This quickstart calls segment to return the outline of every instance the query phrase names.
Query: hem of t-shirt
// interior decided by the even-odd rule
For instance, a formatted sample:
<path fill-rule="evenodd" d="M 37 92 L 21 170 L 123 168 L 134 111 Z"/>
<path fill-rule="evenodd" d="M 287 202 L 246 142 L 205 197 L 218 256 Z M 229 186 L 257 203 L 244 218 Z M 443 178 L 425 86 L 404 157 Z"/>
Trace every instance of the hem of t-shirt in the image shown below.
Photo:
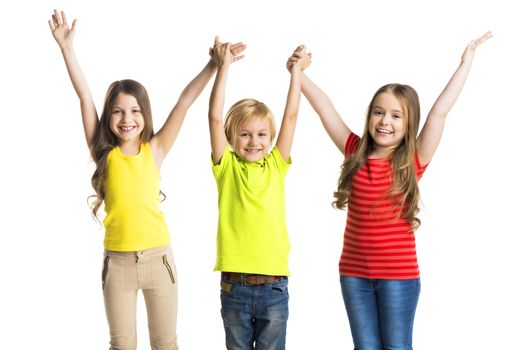
<path fill-rule="evenodd" d="M 387 276 L 379 274 L 375 275 L 365 274 L 360 274 L 356 273 L 352 274 L 347 274 L 340 272 L 340 276 L 343 277 L 352 277 L 370 279 L 394 280 L 411 280 L 420 278 L 420 274 L 419 273 L 414 275 L 406 276 Z"/>
<path fill-rule="evenodd" d="M 257 274 L 269 276 L 290 276 L 290 272 L 287 269 L 283 270 L 278 269 L 274 270 L 260 269 L 248 269 L 231 266 L 230 267 L 226 266 L 223 267 L 215 266 L 214 271 L 217 272 L 231 272 L 236 273 L 253 274 Z"/>
<path fill-rule="evenodd" d="M 104 248 L 108 250 L 115 251 L 142 251 L 148 249 L 161 247 L 166 246 L 171 244 L 171 240 L 166 240 L 168 241 L 150 242 L 152 243 L 131 246 L 127 246 L 111 245 L 104 244 Z"/>

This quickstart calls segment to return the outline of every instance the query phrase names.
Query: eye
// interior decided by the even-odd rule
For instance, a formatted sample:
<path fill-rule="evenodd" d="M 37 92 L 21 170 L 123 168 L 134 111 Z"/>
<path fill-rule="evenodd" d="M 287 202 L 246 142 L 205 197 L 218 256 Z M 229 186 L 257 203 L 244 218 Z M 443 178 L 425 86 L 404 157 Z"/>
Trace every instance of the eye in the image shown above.
<path fill-rule="evenodd" d="M 379 110 L 375 110 L 377 111 L 374 111 L 374 115 L 382 115 L 383 113 L 383 112 Z"/>
<path fill-rule="evenodd" d="M 395 113 L 393 117 L 396 119 L 400 119 L 403 117 L 401 116 L 396 114 Z"/>
<path fill-rule="evenodd" d="M 115 115 L 121 115 L 122 113 L 123 112 L 119 109 L 116 109 L 112 111 L 112 114 Z"/>
<path fill-rule="evenodd" d="M 141 113 L 140 109 L 135 109 L 131 111 L 135 114 L 137 114 Z"/>
<path fill-rule="evenodd" d="M 244 137 L 248 136 L 248 134 L 244 132 L 242 133 L 240 133 L 239 136 Z"/>
<path fill-rule="evenodd" d="M 259 137 L 266 137 L 267 135 L 267 133 L 259 133 Z"/>

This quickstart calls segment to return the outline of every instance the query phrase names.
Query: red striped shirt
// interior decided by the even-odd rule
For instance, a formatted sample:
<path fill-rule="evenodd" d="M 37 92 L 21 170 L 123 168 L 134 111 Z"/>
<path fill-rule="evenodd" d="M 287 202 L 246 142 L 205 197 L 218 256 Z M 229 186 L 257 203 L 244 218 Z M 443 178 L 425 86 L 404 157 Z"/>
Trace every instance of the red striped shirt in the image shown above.
<path fill-rule="evenodd" d="M 398 209 L 396 210 L 392 200 L 388 198 L 388 192 L 392 185 L 392 167 L 387 158 L 369 159 L 352 178 L 342 254 L 340 259 L 339 268 L 341 275 L 376 279 L 413 279 L 419 277 L 419 269 L 417 260 L 415 238 L 412 227 L 406 219 L 397 217 Z M 347 157 L 356 151 L 360 141 L 358 136 L 351 133 L 347 141 L 345 150 Z M 414 164 L 418 181 L 423 174 L 427 165 L 421 166 L 416 155 Z"/>

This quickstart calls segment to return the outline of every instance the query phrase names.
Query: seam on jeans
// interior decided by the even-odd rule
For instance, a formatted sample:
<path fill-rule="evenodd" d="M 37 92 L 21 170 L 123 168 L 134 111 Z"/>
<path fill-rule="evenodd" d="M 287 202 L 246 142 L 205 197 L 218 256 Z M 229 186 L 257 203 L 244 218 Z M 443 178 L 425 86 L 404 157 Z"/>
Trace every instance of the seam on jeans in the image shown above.
<path fill-rule="evenodd" d="M 418 278 L 417 280 L 417 292 L 415 300 L 416 305 L 413 309 L 411 320 L 411 322 L 408 328 L 407 337 L 405 341 L 405 346 L 406 346 L 410 345 L 410 349 L 412 349 L 412 345 L 411 343 L 412 337 L 413 327 L 415 320 L 415 315 L 420 292 L 420 282 Z"/>
<path fill-rule="evenodd" d="M 162 258 L 165 266 L 168 271 L 170 278 L 172 282 L 172 284 L 175 284 L 175 280 L 172 269 L 167 259 L 167 256 L 165 255 L 164 254 Z"/>
<path fill-rule="evenodd" d="M 102 289 L 104 289 L 105 285 L 106 278 L 109 266 L 109 260 L 110 258 L 108 254 L 104 259 L 103 269 L 102 274 Z"/>

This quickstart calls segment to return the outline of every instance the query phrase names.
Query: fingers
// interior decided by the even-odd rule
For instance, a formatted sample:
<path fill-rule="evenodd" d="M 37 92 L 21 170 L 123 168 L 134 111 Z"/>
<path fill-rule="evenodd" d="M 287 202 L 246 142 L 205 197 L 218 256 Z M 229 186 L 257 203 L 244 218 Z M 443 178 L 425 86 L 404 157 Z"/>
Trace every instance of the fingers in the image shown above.
<path fill-rule="evenodd" d="M 305 45 L 299 45 L 288 59 L 286 65 L 287 69 L 290 71 L 295 67 L 303 71 L 311 64 L 311 57 L 312 57 L 311 53 L 307 52 L 307 49 Z"/>
<path fill-rule="evenodd" d="M 65 13 L 64 11 L 61 11 L 61 16 L 63 24 L 65 24 L 67 27 L 68 25 Z"/>
<path fill-rule="evenodd" d="M 238 42 L 233 44 L 229 42 L 221 43 L 218 36 L 215 36 L 214 43 L 214 47 L 209 49 L 209 53 L 213 60 L 221 65 L 223 62 L 227 62 L 232 63 L 244 58 L 245 56 L 240 54 L 245 50 L 247 45 L 242 42 Z"/>
<path fill-rule="evenodd" d="M 54 10 L 54 15 L 52 16 L 54 21 L 55 27 L 57 27 L 63 24 L 62 18 L 61 15 L 57 9 Z"/>
<path fill-rule="evenodd" d="M 65 12 L 64 11 L 60 11 L 60 12 L 56 9 L 55 8 L 54 12 L 51 17 L 51 20 L 48 21 L 51 31 L 53 31 L 64 25 L 67 28 L 69 28 Z M 72 25 L 71 30 L 74 31 L 76 26 L 76 19 L 74 19 Z"/>
<path fill-rule="evenodd" d="M 477 44 L 477 46 L 491 38 L 492 38 L 492 32 L 488 31 L 485 34 L 476 40 Z"/>
<path fill-rule="evenodd" d="M 485 34 L 478 38 L 473 40 L 469 43 L 469 47 L 472 49 L 475 49 L 480 45 L 489 39 L 492 38 L 492 33 L 491 31 L 487 31 Z"/>
<path fill-rule="evenodd" d="M 239 55 L 241 56 L 235 56 L 232 58 L 232 62 L 235 62 L 245 57 L 244 55 Z"/>
<path fill-rule="evenodd" d="M 78 20 L 74 19 L 71 27 L 71 31 L 74 33 L 76 29 L 76 25 L 77 21 Z"/>
<path fill-rule="evenodd" d="M 230 47 L 231 54 L 234 56 L 237 56 L 246 49 L 247 45 L 241 42 L 237 42 L 239 43 L 232 44 Z"/>

